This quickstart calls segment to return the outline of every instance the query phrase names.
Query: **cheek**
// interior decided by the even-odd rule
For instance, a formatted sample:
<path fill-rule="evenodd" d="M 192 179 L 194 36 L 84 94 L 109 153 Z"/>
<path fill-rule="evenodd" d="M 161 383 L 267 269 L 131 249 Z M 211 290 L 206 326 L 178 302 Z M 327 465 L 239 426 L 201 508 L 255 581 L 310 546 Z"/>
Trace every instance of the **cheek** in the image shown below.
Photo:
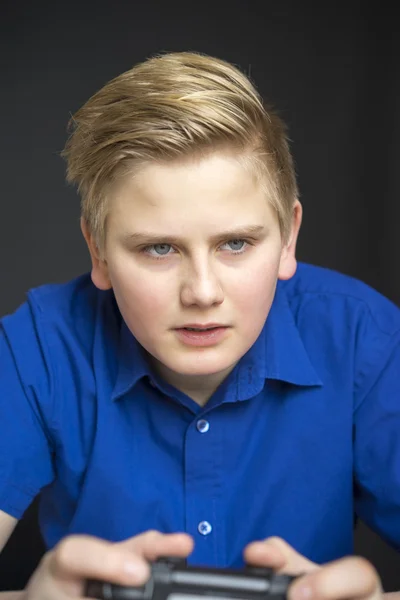
<path fill-rule="evenodd" d="M 241 274 L 240 279 L 235 282 L 235 305 L 247 312 L 249 319 L 255 319 L 257 314 L 263 313 L 265 316 L 269 309 L 273 299 L 275 291 L 279 266 L 277 261 L 265 260 L 258 262 L 250 267 L 245 269 Z"/>
<path fill-rule="evenodd" d="M 171 278 L 156 276 L 151 273 L 144 273 L 138 268 L 133 267 L 130 264 L 125 270 L 122 265 L 117 269 L 111 269 L 111 273 L 110 277 L 118 305 L 123 316 L 126 321 L 139 323 L 146 321 L 146 327 L 168 310 L 172 303 L 172 294 L 169 288 L 171 284 Z"/>

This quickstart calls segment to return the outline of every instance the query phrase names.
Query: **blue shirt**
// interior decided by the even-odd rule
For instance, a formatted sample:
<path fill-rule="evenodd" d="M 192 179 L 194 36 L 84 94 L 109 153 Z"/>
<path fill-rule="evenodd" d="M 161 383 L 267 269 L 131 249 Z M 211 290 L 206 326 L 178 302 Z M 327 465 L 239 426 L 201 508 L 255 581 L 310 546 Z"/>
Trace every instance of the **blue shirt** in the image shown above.
<path fill-rule="evenodd" d="M 258 339 L 204 407 L 152 374 L 143 351 L 121 318 L 112 292 L 97 291 L 87 274 L 66 284 L 42 286 L 29 292 L 27 302 L 0 324 L 0 508 L 18 519 L 40 491 L 40 526 L 49 549 L 68 533 L 88 533 L 111 540 L 121 540 L 152 528 L 165 532 L 186 531 L 194 537 L 195 547 L 189 563 L 219 566 L 241 566 L 243 548 L 250 541 L 273 535 L 281 536 L 309 559 L 322 563 L 352 552 L 354 513 L 388 541 L 400 549 L 400 309 L 362 282 L 328 270 L 301 263 L 293 279 L 279 282 L 269 317 Z"/>

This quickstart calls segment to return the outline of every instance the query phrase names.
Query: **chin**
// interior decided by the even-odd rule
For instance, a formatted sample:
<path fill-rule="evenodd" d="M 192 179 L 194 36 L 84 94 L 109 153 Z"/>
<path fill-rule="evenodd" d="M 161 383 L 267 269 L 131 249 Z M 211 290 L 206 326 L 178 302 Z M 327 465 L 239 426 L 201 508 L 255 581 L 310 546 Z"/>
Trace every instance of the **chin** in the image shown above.
<path fill-rule="evenodd" d="M 211 357 L 205 359 L 203 357 L 186 361 L 179 361 L 174 365 L 168 366 L 171 370 L 184 376 L 203 376 L 214 375 L 223 372 L 232 367 L 235 362 L 234 360 L 217 360 Z"/>

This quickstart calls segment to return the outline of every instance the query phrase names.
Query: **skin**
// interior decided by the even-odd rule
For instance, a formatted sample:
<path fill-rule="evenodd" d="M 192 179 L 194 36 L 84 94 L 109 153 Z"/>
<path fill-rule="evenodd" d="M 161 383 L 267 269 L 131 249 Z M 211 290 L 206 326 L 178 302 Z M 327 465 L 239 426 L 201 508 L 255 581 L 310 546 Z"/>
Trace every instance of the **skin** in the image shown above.
<path fill-rule="evenodd" d="M 298 200 L 294 203 L 290 238 L 283 243 L 277 217 L 255 177 L 241 166 L 235 155 L 213 154 L 202 159 L 164 164 L 149 164 L 121 186 L 112 198 L 107 222 L 106 243 L 102 259 L 84 221 L 81 226 L 92 258 L 92 280 L 102 290 L 113 289 L 122 316 L 135 337 L 147 351 L 155 371 L 170 383 L 200 404 L 204 404 L 257 339 L 268 315 L 278 279 L 289 279 L 296 271 L 295 249 L 303 210 Z M 216 345 L 203 348 L 189 347 L 179 340 L 174 329 L 190 323 L 212 323 L 226 324 L 230 327 L 223 341 Z M 261 231 L 247 236 L 224 235 L 225 231 L 257 225 Z M 156 234 L 153 240 L 143 232 Z M 135 234 L 144 234 L 140 239 L 132 238 Z M 170 237 L 179 238 L 171 244 Z"/>
<path fill-rule="evenodd" d="M 201 160 L 162 165 L 151 164 L 145 167 L 118 190 L 111 202 L 104 252 L 102 257 L 84 221 L 81 226 L 92 260 L 92 280 L 99 289 L 113 289 L 121 312 L 131 331 L 146 350 L 155 370 L 170 383 L 201 404 L 205 403 L 257 338 L 268 315 L 278 279 L 289 279 L 296 271 L 296 245 L 303 210 L 297 200 L 294 204 L 290 237 L 285 243 L 281 238 L 277 217 L 251 174 L 243 169 L 232 155 L 215 154 Z M 157 532 L 148 532 L 119 544 L 113 544 L 87 536 L 69 536 L 45 556 L 22 596 L 14 596 L 24 600 L 62 600 L 82 597 L 84 578 L 101 578 L 125 585 L 142 585 L 149 575 L 148 562 L 161 555 L 189 556 L 194 542 L 187 534 L 164 535 Z M 250 564 L 271 567 L 282 573 L 302 574 L 289 589 L 289 600 L 380 600 L 383 594 L 378 574 L 372 565 L 361 557 L 348 557 L 319 567 L 299 554 L 279 537 L 251 543 L 244 549 L 244 559 Z M 189 348 L 178 341 L 173 329 L 190 322 L 217 322 L 231 326 L 228 335 L 219 345 L 207 348 Z M 252 224 L 264 229 L 242 255 L 232 252 L 242 245 L 234 241 L 238 236 L 210 238 L 232 228 Z M 146 231 L 157 233 L 157 241 L 145 239 L 127 241 L 132 234 Z M 180 238 L 170 247 L 149 245 L 167 243 L 166 235 Z M 400 593 L 388 594 L 400 600 Z M 154 259 L 160 252 L 163 258 Z"/>
<path fill-rule="evenodd" d="M 120 543 L 114 544 L 89 536 L 80 535 L 66 537 L 51 551 L 45 555 L 23 592 L 0 592 L 2 600 L 75 600 L 84 598 L 84 583 L 87 578 L 100 579 L 123 585 L 140 586 L 149 578 L 149 562 L 160 556 L 171 555 L 186 557 L 193 551 L 193 539 L 185 533 L 165 534 L 154 531 L 150 531 Z M 270 538 L 266 540 L 252 543 L 244 550 L 244 557 L 249 564 L 274 568 L 278 572 L 295 575 L 302 574 L 288 589 L 288 600 L 382 600 L 382 590 L 378 575 L 370 563 L 360 557 L 351 557 L 332 562 L 320 567 L 300 555 L 280 538 Z M 390 600 L 399 600 L 400 594 L 392 592 Z"/>

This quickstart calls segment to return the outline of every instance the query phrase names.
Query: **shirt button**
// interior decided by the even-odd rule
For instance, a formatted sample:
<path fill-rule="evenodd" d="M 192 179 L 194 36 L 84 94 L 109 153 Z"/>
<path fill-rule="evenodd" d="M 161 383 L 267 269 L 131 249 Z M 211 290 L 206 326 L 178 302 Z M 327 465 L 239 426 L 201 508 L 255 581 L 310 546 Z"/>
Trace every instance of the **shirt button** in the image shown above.
<path fill-rule="evenodd" d="M 197 429 L 200 433 L 205 433 L 209 430 L 210 426 L 209 422 L 208 421 L 204 419 L 200 419 L 197 423 L 196 425 Z"/>
<path fill-rule="evenodd" d="M 198 528 L 199 533 L 205 536 L 211 533 L 212 529 L 212 528 L 211 524 L 207 521 L 203 521 L 199 523 Z"/>

